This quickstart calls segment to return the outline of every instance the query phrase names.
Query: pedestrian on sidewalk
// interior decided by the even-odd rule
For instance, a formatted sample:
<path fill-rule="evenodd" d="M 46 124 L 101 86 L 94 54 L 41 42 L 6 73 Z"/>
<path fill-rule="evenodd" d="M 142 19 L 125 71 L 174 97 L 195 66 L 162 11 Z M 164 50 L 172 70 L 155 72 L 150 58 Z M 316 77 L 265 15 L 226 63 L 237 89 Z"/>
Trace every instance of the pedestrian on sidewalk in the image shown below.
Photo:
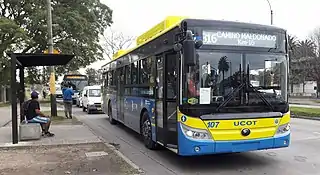
<path fill-rule="evenodd" d="M 38 100 L 38 96 L 39 94 L 35 91 L 34 90 L 31 94 L 31 99 L 24 103 L 24 109 L 26 110 L 24 114 L 28 123 L 38 123 L 41 125 L 42 131 L 42 135 L 51 137 L 55 135 L 54 134 L 49 132 L 50 124 L 51 124 L 51 120 L 49 116 L 45 116 L 40 110 L 40 104 Z"/>
<path fill-rule="evenodd" d="M 67 84 L 62 90 L 63 94 L 63 98 L 64 108 L 66 118 L 68 118 L 72 119 L 72 105 L 73 101 L 72 99 L 72 95 L 74 95 L 73 90 L 74 89 L 72 89 L 70 84 Z M 69 117 L 68 115 L 69 113 Z"/>
<path fill-rule="evenodd" d="M 43 99 L 46 99 L 46 89 L 44 87 L 42 91 L 43 95 Z"/>

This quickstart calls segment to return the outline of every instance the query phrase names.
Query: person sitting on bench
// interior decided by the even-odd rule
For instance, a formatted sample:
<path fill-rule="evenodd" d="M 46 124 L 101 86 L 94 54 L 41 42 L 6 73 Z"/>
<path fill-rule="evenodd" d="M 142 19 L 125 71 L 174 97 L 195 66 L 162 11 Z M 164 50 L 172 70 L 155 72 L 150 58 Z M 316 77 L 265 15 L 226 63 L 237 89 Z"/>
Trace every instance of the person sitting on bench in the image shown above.
<path fill-rule="evenodd" d="M 42 135 L 51 137 L 55 135 L 54 134 L 49 132 L 50 124 L 51 124 L 51 120 L 49 116 L 45 116 L 40 110 L 40 104 L 38 100 L 38 93 L 34 91 L 31 94 L 31 100 L 29 100 L 27 101 L 26 114 L 26 119 L 28 123 L 38 123 L 41 125 L 42 131 Z"/>

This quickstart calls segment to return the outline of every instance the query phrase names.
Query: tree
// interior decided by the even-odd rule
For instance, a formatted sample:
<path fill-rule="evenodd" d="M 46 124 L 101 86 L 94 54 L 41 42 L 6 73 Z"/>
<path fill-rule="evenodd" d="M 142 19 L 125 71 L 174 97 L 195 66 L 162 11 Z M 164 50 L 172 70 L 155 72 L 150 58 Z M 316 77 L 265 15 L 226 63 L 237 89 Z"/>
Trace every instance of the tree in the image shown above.
<path fill-rule="evenodd" d="M 311 33 L 311 37 L 310 37 L 313 42 L 314 42 L 315 46 L 315 57 L 312 61 L 311 65 L 311 75 L 317 83 L 317 98 L 320 91 L 319 86 L 320 88 L 320 27 L 318 27 Z"/>
<path fill-rule="evenodd" d="M 9 84 L 10 76 L 10 64 L 8 60 L 8 56 L 4 53 L 6 52 L 14 50 L 14 48 L 18 48 L 21 47 L 21 42 L 28 39 L 25 32 L 14 21 L 10 19 L 0 16 L 0 43 L 1 41 L 0 50 L 0 84 L 3 85 L 7 85 Z"/>
<path fill-rule="evenodd" d="M 112 10 L 107 6 L 101 3 L 100 0 L 52 0 L 53 37 L 54 47 L 58 49 L 63 53 L 70 54 L 74 54 L 75 58 L 66 66 L 56 68 L 57 73 L 61 75 L 63 73 L 85 67 L 93 62 L 103 59 L 103 50 L 99 43 L 99 36 L 104 33 L 104 30 L 112 24 Z M 15 40 L 12 36 L 10 41 L 15 44 L 15 51 L 18 45 L 23 53 L 36 53 L 44 51 L 47 47 L 47 37 L 46 16 L 47 14 L 45 0 L 12 0 L 8 1 L 4 0 L 0 0 L 0 17 L 11 21 L 10 25 L 16 24 L 14 27 L 20 32 L 14 32 L 12 33 L 25 34 L 28 38 L 21 40 Z M 33 69 L 29 69 L 29 74 Z"/>
<path fill-rule="evenodd" d="M 299 76 L 300 78 L 299 72 L 300 74 L 300 69 L 298 69 L 298 61 L 297 54 L 298 42 L 296 37 L 294 36 L 289 35 L 288 39 L 289 51 L 289 68 L 290 66 L 289 73 L 289 82 L 291 85 L 291 93 L 293 93 L 293 85 L 299 83 L 300 81 Z"/>
<path fill-rule="evenodd" d="M 319 27 L 315 29 L 314 30 L 310 35 L 311 40 L 314 42 L 316 48 L 315 49 L 317 58 L 318 57 L 320 57 L 320 27 Z"/>
<path fill-rule="evenodd" d="M 225 75 L 225 71 L 226 73 L 229 69 L 229 65 L 227 61 L 227 56 L 222 56 L 224 57 L 221 57 L 218 63 L 218 67 L 219 73 L 222 72 L 222 75 L 223 79 L 221 83 L 222 83 L 222 94 L 226 93 L 225 92 L 225 87 L 224 89 L 225 81 L 224 82 Z"/>
<path fill-rule="evenodd" d="M 41 73 L 37 72 L 39 71 L 36 67 L 32 67 L 30 68 L 29 69 L 29 70 L 25 80 L 26 83 L 29 84 L 33 85 L 34 84 L 41 84 Z"/>
<path fill-rule="evenodd" d="M 86 71 L 85 71 L 88 77 L 88 81 L 89 85 L 92 85 L 97 84 L 98 80 L 98 76 L 99 76 L 96 70 L 92 68 L 87 68 Z"/>
<path fill-rule="evenodd" d="M 110 29 L 106 31 L 105 32 L 103 36 L 104 40 L 103 47 L 104 45 L 104 51 L 110 60 L 112 60 L 114 54 L 119 50 L 124 49 L 128 49 L 135 39 L 135 37 L 131 36 L 127 36 L 125 35 L 121 32 L 117 32 L 111 29 Z"/>
<path fill-rule="evenodd" d="M 313 41 L 309 39 L 306 39 L 302 41 L 298 41 L 298 46 L 296 50 L 297 50 L 297 57 L 301 58 L 302 57 L 314 57 L 316 56 L 315 49 L 316 51 L 316 46 L 314 42 Z"/>
<path fill-rule="evenodd" d="M 97 82 L 98 84 L 102 84 L 102 80 L 103 82 L 102 77 L 102 69 L 98 69 L 97 72 Z"/>
<path fill-rule="evenodd" d="M 223 74 L 229 70 L 229 65 L 227 61 L 227 57 L 226 56 L 222 56 L 224 57 L 221 57 L 218 63 L 218 66 L 219 72 L 222 72 L 223 79 L 224 81 L 225 74 Z"/>

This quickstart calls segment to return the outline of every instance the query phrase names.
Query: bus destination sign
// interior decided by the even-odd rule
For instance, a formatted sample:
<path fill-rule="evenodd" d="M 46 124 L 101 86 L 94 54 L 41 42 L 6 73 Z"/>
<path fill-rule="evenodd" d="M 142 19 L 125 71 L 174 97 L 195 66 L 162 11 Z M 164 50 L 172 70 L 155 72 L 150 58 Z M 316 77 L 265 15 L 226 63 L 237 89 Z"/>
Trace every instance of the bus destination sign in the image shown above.
<path fill-rule="evenodd" d="M 65 78 L 68 79 L 86 79 L 86 77 L 85 76 L 71 75 L 66 75 Z"/>
<path fill-rule="evenodd" d="M 259 33 L 237 32 L 225 31 L 215 30 L 206 30 L 208 31 L 203 31 L 203 44 L 206 45 L 213 45 L 234 46 L 238 46 L 257 47 L 270 48 L 274 48 L 276 47 L 277 37 L 276 35 L 272 35 Z"/>

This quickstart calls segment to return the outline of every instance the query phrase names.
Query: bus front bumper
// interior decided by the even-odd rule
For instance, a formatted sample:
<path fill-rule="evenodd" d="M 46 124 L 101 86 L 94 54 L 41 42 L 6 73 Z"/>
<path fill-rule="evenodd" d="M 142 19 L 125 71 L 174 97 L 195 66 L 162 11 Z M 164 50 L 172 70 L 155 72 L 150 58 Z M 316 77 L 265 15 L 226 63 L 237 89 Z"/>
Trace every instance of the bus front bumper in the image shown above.
<path fill-rule="evenodd" d="M 279 148 L 288 147 L 290 143 L 290 131 L 284 135 L 275 136 L 270 138 L 256 139 L 251 140 L 227 141 L 202 140 L 194 140 L 189 138 L 183 134 L 181 129 L 178 129 L 178 142 L 179 147 L 178 150 L 178 154 L 182 156 L 205 155 L 211 154 L 232 153 L 245 152 L 259 150 L 272 149 Z"/>

